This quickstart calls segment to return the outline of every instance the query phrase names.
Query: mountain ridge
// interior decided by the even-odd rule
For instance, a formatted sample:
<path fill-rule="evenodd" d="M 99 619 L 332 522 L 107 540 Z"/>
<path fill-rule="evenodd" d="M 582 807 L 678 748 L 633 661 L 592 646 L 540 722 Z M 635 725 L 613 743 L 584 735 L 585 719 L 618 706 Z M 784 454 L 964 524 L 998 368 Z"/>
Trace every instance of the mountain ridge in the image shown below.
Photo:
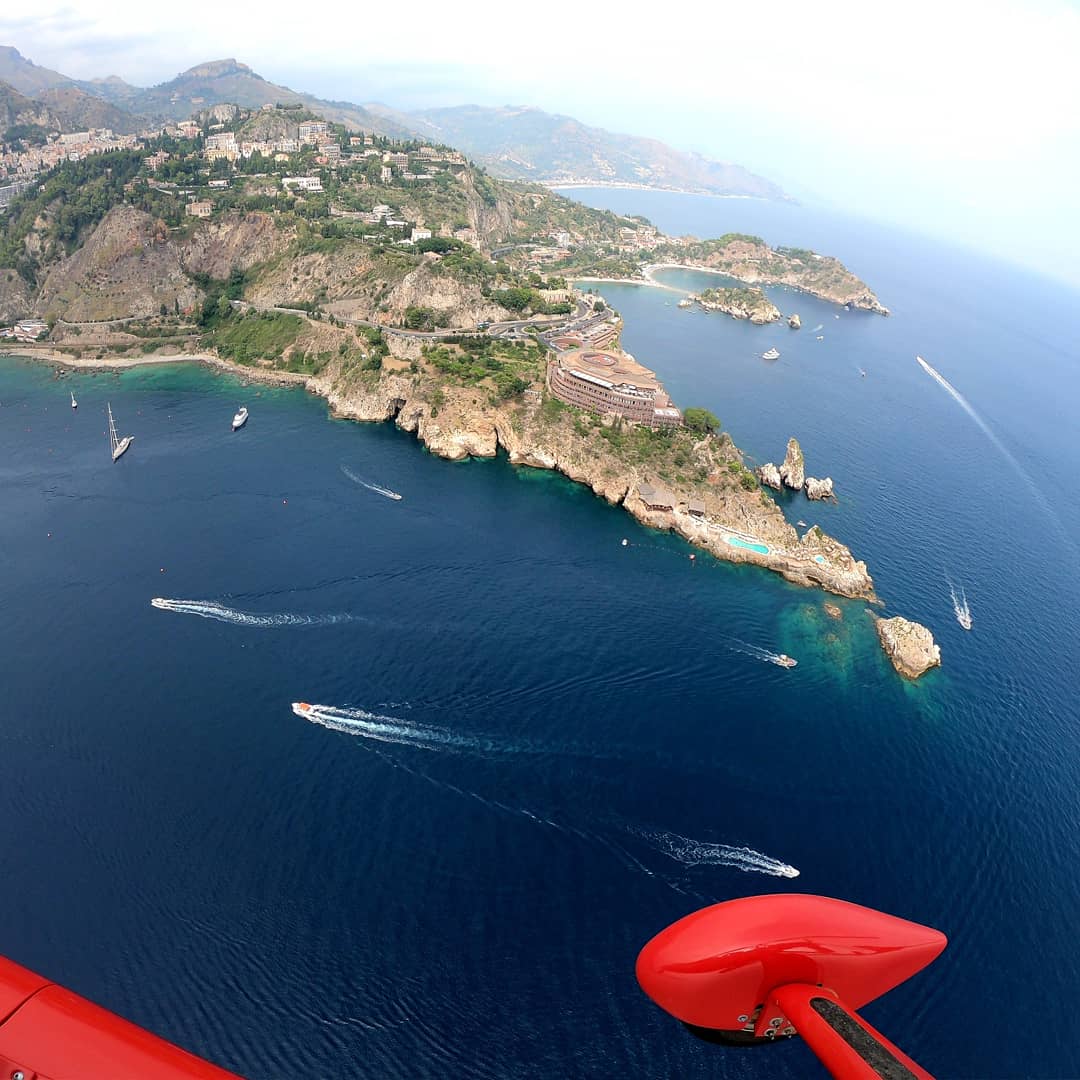
<path fill-rule="evenodd" d="M 107 102 L 122 112 L 83 126 L 107 126 L 122 131 L 134 131 L 141 119 L 177 121 L 221 102 L 255 109 L 266 103 L 300 106 L 321 114 L 334 123 L 395 138 L 421 137 L 459 148 L 497 177 L 559 183 L 620 183 L 701 193 L 780 199 L 788 198 L 777 184 L 734 163 L 715 160 L 695 152 L 679 150 L 653 138 L 609 131 L 535 106 L 492 107 L 473 105 L 406 111 L 389 106 L 327 99 L 271 82 L 235 57 L 204 61 L 153 87 L 139 88 L 114 75 L 80 81 L 33 63 L 11 46 L 0 46 L 0 78 L 28 97 L 39 98 L 46 93 L 81 94 Z M 83 113 L 92 113 L 83 98 Z"/>

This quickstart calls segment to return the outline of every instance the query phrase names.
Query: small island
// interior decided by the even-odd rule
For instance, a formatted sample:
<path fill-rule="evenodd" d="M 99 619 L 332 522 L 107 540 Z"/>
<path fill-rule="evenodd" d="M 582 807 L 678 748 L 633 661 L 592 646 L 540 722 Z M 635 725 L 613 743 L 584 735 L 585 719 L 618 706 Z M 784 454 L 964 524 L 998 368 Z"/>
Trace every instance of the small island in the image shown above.
<path fill-rule="evenodd" d="M 740 287 L 717 287 L 708 288 L 697 294 L 690 294 L 679 306 L 687 306 L 696 304 L 706 311 L 718 311 L 740 320 L 748 320 L 752 323 L 760 325 L 777 321 L 782 317 L 780 312 L 760 288 Z"/>

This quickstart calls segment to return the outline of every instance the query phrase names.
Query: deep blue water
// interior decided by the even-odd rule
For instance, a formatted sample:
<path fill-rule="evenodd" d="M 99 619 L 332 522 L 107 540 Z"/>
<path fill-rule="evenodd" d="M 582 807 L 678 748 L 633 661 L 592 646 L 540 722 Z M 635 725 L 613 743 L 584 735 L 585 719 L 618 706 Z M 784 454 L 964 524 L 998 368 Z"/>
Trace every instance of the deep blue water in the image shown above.
<path fill-rule="evenodd" d="M 259 389 L 189 366 L 54 379 L 49 367 L 0 359 L 0 821 L 4 893 L 0 951 L 249 1077 L 819 1076 L 800 1043 L 749 1054 L 701 1046 L 642 998 L 632 975 L 637 950 L 659 928 L 705 902 L 769 891 L 812 891 L 842 897 L 942 928 L 952 944 L 931 968 L 865 1011 L 869 1018 L 942 1077 L 1080 1075 L 1069 1005 L 1080 998 L 1080 963 L 1072 933 L 1080 912 L 1080 740 L 1074 678 L 1077 630 L 1077 350 L 1068 321 L 1078 297 L 1045 281 L 919 240 L 786 207 L 633 192 L 578 195 L 645 214 L 671 232 L 744 230 L 837 253 L 876 288 L 893 318 L 848 313 L 781 289 L 772 294 L 805 328 L 755 327 L 676 307 L 677 292 L 603 285 L 627 321 L 623 344 L 662 374 L 678 402 L 710 406 L 750 456 L 779 461 L 789 434 L 802 440 L 810 473 L 835 478 L 838 506 L 784 498 L 790 519 L 821 523 L 867 560 L 888 609 L 928 623 L 941 643 L 945 668 L 909 685 L 893 674 L 858 603 L 844 603 L 841 624 L 823 616 L 822 597 L 759 570 L 698 559 L 559 477 L 498 462 L 443 463 L 392 427 L 331 421 L 322 402 L 295 391 Z M 103 433 L 106 400 L 135 447 L 112 466 Z M 966 587 L 976 626 L 966 635 L 952 617 L 946 574 Z M 919 351 L 964 395 L 985 429 L 913 362 Z M 217 619 L 151 607 L 156 596 L 216 604 Z M 292 715 L 296 699 L 336 708 L 337 730 Z M 1035 998 L 1059 1017 L 1049 1038 L 1016 1010 Z M 752 645 L 798 656 L 793 672 L 760 661 Z M 397 503 L 353 482 L 341 468 L 403 494 Z M 242 400 L 253 418 L 234 436 L 228 422 Z"/>

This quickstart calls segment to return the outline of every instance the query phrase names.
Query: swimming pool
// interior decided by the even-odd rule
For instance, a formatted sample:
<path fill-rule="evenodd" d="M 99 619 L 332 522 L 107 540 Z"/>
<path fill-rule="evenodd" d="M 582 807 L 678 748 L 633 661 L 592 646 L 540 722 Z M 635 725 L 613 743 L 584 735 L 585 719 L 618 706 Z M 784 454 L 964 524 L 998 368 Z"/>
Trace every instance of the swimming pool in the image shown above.
<path fill-rule="evenodd" d="M 767 545 L 760 543 L 752 543 L 730 535 L 725 538 L 727 543 L 732 546 L 754 551 L 763 554 L 768 554 L 770 550 Z"/>
<path fill-rule="evenodd" d="M 814 560 L 816 563 L 823 564 L 825 560 L 823 555 L 818 554 L 814 556 Z"/>

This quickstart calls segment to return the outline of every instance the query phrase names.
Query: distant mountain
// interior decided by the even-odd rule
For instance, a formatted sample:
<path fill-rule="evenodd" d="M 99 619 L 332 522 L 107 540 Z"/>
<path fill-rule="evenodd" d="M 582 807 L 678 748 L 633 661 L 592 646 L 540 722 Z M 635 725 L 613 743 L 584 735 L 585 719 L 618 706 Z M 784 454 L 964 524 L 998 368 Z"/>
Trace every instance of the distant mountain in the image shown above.
<path fill-rule="evenodd" d="M 32 98 L 37 96 L 43 91 L 53 87 L 73 84 L 73 80 L 59 73 L 37 65 L 23 57 L 16 48 L 9 46 L 0 46 L 0 80 L 24 95 Z"/>
<path fill-rule="evenodd" d="M 50 111 L 55 119 L 55 128 L 64 132 L 84 130 L 88 128 L 108 128 L 121 133 L 133 132 L 144 126 L 140 118 L 87 87 L 94 85 L 79 82 L 52 70 L 36 65 L 22 56 L 14 47 L 0 45 L 0 81 L 16 92 L 39 103 Z"/>
<path fill-rule="evenodd" d="M 19 125 L 32 125 L 48 131 L 73 132 L 94 128 L 107 128 L 120 133 L 134 132 L 141 126 L 139 120 L 124 110 L 71 86 L 58 86 L 42 90 L 35 98 L 25 96 L 6 83 L 0 81 L 0 133 Z"/>
<path fill-rule="evenodd" d="M 166 82 L 150 88 L 138 88 L 117 77 L 79 81 L 32 63 L 11 46 L 0 47 L 0 79 L 28 97 L 40 99 L 77 130 L 87 127 L 109 127 L 122 132 L 136 130 L 142 118 L 180 120 L 221 102 L 255 109 L 267 103 L 299 106 L 349 127 L 399 138 L 419 137 L 458 148 L 499 177 L 554 182 L 585 181 L 634 184 L 699 192 L 779 199 L 786 197 L 777 185 L 737 165 L 678 150 L 655 139 L 614 133 L 532 107 L 489 108 L 473 105 L 404 112 L 385 106 L 326 100 L 267 81 L 243 63 L 231 58 L 196 65 Z M 117 111 L 90 106 L 95 100 Z"/>
<path fill-rule="evenodd" d="M 139 91 L 129 99 L 129 106 L 146 115 L 180 120 L 216 103 L 232 103 L 248 108 L 258 108 L 266 103 L 302 106 L 331 120 L 355 128 L 395 137 L 411 137 L 414 133 L 391 118 L 380 117 L 364 108 L 347 102 L 328 101 L 266 81 L 245 64 L 231 58 L 198 65 L 157 86 Z M 101 91 L 115 93 L 119 90 L 114 86 Z"/>
<path fill-rule="evenodd" d="M 715 161 L 698 154 L 677 150 L 657 140 L 615 133 L 582 124 L 571 117 L 548 113 L 534 107 L 484 107 L 472 105 L 399 113 L 373 105 L 371 109 L 408 124 L 434 140 L 453 145 L 486 166 L 492 174 L 506 178 L 569 182 L 587 180 L 615 183 L 631 183 L 717 194 L 744 195 L 775 199 L 786 197 L 777 185 L 734 164 Z"/>

